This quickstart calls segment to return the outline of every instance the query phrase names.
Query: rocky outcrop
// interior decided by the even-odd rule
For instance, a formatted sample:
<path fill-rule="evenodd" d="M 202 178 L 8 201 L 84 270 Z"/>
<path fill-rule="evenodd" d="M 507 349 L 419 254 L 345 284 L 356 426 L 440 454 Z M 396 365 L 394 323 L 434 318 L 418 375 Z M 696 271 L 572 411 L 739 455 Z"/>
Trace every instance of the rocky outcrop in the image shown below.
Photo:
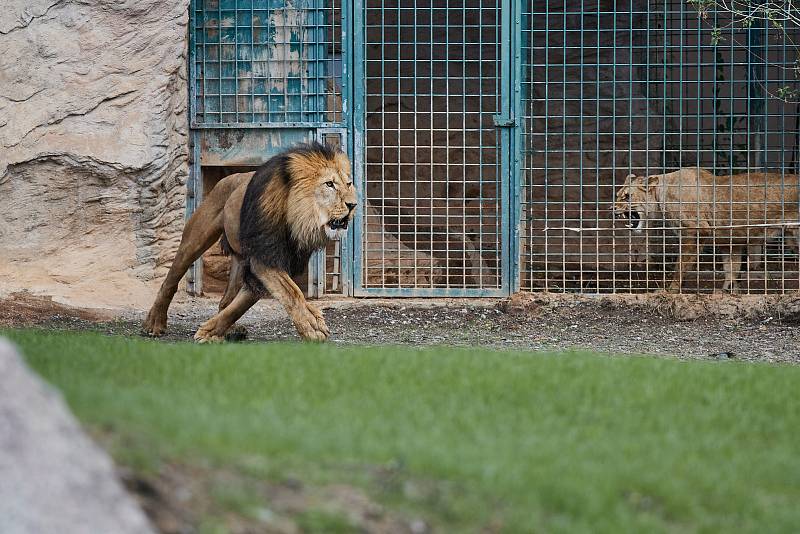
<path fill-rule="evenodd" d="M 179 239 L 184 218 L 185 184 L 187 176 L 186 57 L 188 0 L 169 2 L 139 0 L 83 2 L 76 0 L 11 0 L 0 16 L 0 250 L 0 289 L 33 288 L 74 300 L 136 305 L 149 299 L 151 281 L 162 276 Z"/>
<path fill-rule="evenodd" d="M 58 394 L 31 373 L 9 343 L 0 338 L 0 474 L 0 531 L 9 534 L 36 534 L 43 533 L 86 534 L 95 533 L 144 534 L 152 532 L 147 520 L 136 504 L 126 493 L 116 477 L 112 463 L 108 456 L 84 434 Z"/>

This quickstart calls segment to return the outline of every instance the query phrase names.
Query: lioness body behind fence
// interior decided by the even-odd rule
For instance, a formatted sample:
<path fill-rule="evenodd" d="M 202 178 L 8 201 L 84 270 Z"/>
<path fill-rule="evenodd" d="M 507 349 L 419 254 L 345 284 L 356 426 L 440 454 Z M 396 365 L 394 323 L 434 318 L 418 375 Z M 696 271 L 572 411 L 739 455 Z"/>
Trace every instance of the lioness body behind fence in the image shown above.
<path fill-rule="evenodd" d="M 779 234 L 784 224 L 792 228 L 790 233 L 797 234 L 796 224 L 800 219 L 799 176 L 774 173 L 751 173 L 719 177 L 701 168 L 686 168 L 671 173 L 641 177 L 629 175 L 617 193 L 614 208 L 615 218 L 627 220 L 629 227 L 638 232 L 667 228 L 679 237 L 679 253 L 669 290 L 680 291 L 686 270 L 697 264 L 699 248 L 703 246 L 712 246 L 720 249 L 724 258 L 725 272 L 724 290 L 737 291 L 742 258 L 748 247 L 759 240 L 763 244 L 768 238 Z"/>

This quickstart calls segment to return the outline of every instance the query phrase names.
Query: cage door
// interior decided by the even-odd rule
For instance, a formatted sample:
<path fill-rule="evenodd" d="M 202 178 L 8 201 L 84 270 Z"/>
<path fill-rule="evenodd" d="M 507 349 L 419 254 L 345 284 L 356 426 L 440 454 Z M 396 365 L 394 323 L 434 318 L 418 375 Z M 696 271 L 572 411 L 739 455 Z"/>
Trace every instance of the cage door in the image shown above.
<path fill-rule="evenodd" d="M 494 0 L 363 0 L 356 8 L 356 78 L 365 81 L 355 89 L 356 178 L 364 200 L 356 227 L 355 294 L 394 296 L 487 296 L 505 294 L 509 291 L 509 169 L 512 117 L 509 43 L 502 40 L 510 31 L 509 1 Z"/>

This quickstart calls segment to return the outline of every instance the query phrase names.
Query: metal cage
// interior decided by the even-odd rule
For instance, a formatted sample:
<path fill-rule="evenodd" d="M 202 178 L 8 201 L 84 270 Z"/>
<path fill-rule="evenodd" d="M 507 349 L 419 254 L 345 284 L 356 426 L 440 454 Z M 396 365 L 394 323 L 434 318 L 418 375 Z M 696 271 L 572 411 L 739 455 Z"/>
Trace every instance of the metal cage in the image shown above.
<path fill-rule="evenodd" d="M 335 138 L 350 153 L 362 203 L 348 237 L 311 262 L 309 293 L 334 292 L 367 296 L 500 296 L 516 291 L 639 292 L 675 288 L 675 271 L 681 271 L 681 291 L 700 292 L 739 288 L 752 293 L 797 290 L 800 201 L 798 28 L 795 19 L 764 20 L 758 2 L 746 2 L 749 10 L 732 16 L 713 2 L 634 0 L 623 3 L 600 0 L 342 0 L 193 0 L 190 54 L 194 192 L 188 211 L 198 199 L 200 168 L 211 165 L 256 165 L 287 144 L 304 138 Z M 631 204 L 615 218 L 612 206 L 631 173 L 630 188 L 643 183 L 645 199 L 655 199 L 656 184 L 667 184 L 682 168 L 687 175 L 643 219 Z"/>
<path fill-rule="evenodd" d="M 759 2 L 732 3 L 748 9 L 742 19 L 706 2 L 709 9 L 697 11 L 703 3 L 680 0 L 619 3 L 546 1 L 528 3 L 523 15 L 524 129 L 522 289 L 585 292 L 632 292 L 671 289 L 694 293 L 739 287 L 747 292 L 780 292 L 798 287 L 797 257 L 798 185 L 798 105 L 796 95 L 798 75 L 798 27 L 789 20 L 773 25 L 757 12 Z M 645 228 L 629 229 L 612 215 L 612 205 L 628 174 L 648 177 L 696 167 L 709 171 L 700 178 L 667 178 L 633 181 L 645 185 L 645 198 L 654 205 Z M 680 289 L 675 282 L 678 270 L 684 271 Z M 766 171 L 776 173 L 767 181 L 758 174 Z M 670 197 L 657 199 L 662 187 Z"/>

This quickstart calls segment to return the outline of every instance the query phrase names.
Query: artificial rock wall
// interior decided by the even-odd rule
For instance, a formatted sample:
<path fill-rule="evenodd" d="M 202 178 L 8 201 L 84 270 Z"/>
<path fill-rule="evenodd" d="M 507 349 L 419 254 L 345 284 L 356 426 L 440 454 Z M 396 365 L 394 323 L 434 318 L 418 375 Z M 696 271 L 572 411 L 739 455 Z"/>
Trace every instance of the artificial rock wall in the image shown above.
<path fill-rule="evenodd" d="M 82 304 L 147 305 L 154 285 L 164 274 L 179 240 L 184 218 L 185 184 L 188 173 L 186 59 L 188 0 L 161 1 L 151 0 L 9 0 L 0 14 L 0 293 L 24 289 L 46 293 Z"/>

